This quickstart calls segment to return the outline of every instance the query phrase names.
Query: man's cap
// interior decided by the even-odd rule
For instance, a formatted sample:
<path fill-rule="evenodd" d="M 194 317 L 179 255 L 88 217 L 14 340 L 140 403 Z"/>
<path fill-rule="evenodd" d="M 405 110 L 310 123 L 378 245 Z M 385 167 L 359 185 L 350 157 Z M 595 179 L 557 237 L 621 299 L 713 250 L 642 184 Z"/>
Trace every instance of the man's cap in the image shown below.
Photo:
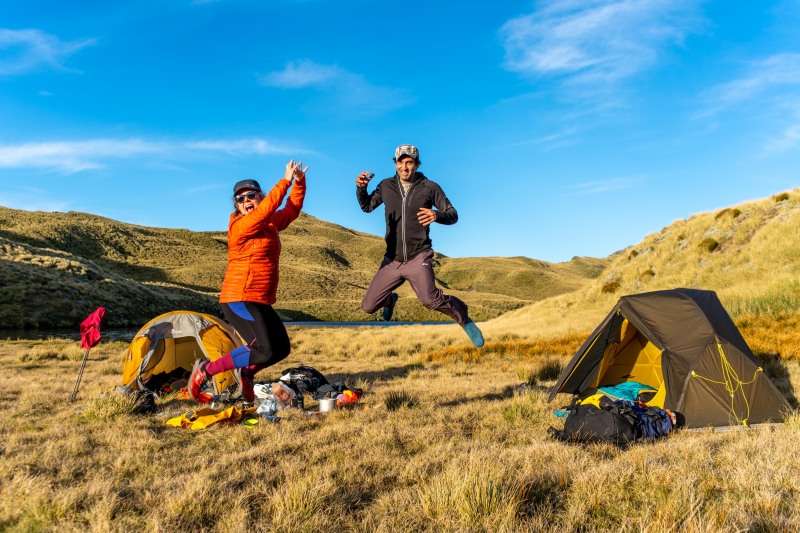
<path fill-rule="evenodd" d="M 417 161 L 419 160 L 419 153 L 418 149 L 414 146 L 409 144 L 401 144 L 396 148 L 395 153 L 395 161 L 399 161 L 402 156 L 408 156 Z"/>
<path fill-rule="evenodd" d="M 236 196 L 241 191 L 247 189 L 251 189 L 261 193 L 261 188 L 259 184 L 256 180 L 246 179 L 236 183 L 233 190 L 233 195 Z"/>

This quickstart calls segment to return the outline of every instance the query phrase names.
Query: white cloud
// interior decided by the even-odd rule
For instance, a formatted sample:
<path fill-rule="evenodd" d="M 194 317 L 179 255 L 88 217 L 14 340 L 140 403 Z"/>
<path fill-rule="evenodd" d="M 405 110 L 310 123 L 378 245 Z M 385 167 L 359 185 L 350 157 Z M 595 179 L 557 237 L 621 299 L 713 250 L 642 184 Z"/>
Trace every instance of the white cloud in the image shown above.
<path fill-rule="evenodd" d="M 687 0 L 549 0 L 533 13 L 510 20 L 499 30 L 506 48 L 505 67 L 513 71 L 529 76 L 561 76 L 568 82 L 578 84 L 609 84 L 625 79 L 654 65 L 665 47 L 681 44 L 687 35 L 700 29 L 702 24 L 698 14 L 699 2 Z"/>
<path fill-rule="evenodd" d="M 743 74 L 732 80 L 709 89 L 701 96 L 706 108 L 698 117 L 703 118 L 729 111 L 745 111 L 749 116 L 754 117 L 763 122 L 772 122 L 776 131 L 780 130 L 764 147 L 764 153 L 769 154 L 788 151 L 800 144 L 800 98 L 798 91 L 800 84 L 800 53 L 780 53 L 749 63 Z"/>
<path fill-rule="evenodd" d="M 576 136 L 576 129 L 567 129 L 559 132 L 516 143 L 514 146 L 536 145 L 541 146 L 544 151 L 549 151 L 573 145 L 579 142 L 579 140 Z"/>
<path fill-rule="evenodd" d="M 792 53 L 785 53 L 771 56 L 763 60 L 753 62 L 749 65 L 746 73 L 735 80 L 714 87 L 704 94 L 704 99 L 711 107 L 710 114 L 743 101 L 778 90 L 800 85 L 800 54 Z"/>
<path fill-rule="evenodd" d="M 110 158 L 122 158 L 149 153 L 163 152 L 164 147 L 156 143 L 152 143 L 136 139 L 125 140 L 94 139 L 83 141 L 71 141 L 36 143 L 29 143 L 17 145 L 0 145 L 0 167 L 13 168 L 22 168 L 31 167 L 52 169 L 68 173 L 72 173 L 102 167 L 101 161 Z"/>
<path fill-rule="evenodd" d="M 642 180 L 638 178 L 630 178 L 622 177 L 605 180 L 593 180 L 568 186 L 569 191 L 568 195 L 588 195 L 628 189 L 633 188 Z"/>
<path fill-rule="evenodd" d="M 780 136 L 772 140 L 766 145 L 765 150 L 768 153 L 787 152 L 800 144 L 800 124 L 796 124 L 785 129 Z"/>
<path fill-rule="evenodd" d="M 266 140 L 258 139 L 240 139 L 236 140 L 209 140 L 188 142 L 184 145 L 191 149 L 210 151 L 220 151 L 235 155 L 250 155 L 254 154 L 265 155 L 297 153 L 299 150 L 287 147 L 283 147 L 275 145 Z"/>
<path fill-rule="evenodd" d="M 0 27 L 0 76 L 22 74 L 36 69 L 42 66 L 46 66 L 57 70 L 70 71 L 63 64 L 65 59 L 80 50 L 95 43 L 97 39 L 83 39 L 72 41 L 61 41 L 58 37 L 43 32 L 37 29 L 12 30 Z"/>
<path fill-rule="evenodd" d="M 261 77 L 259 81 L 267 86 L 285 89 L 294 89 L 313 88 L 328 96 L 330 101 L 326 104 L 326 108 L 366 114 L 379 114 L 406 106 L 415 101 L 403 90 L 371 84 L 360 75 L 350 72 L 335 65 L 321 65 L 305 59 L 294 62 L 289 62 L 283 70 L 270 73 Z"/>
<path fill-rule="evenodd" d="M 204 192 L 209 191 L 214 191 L 226 189 L 227 187 L 220 184 L 207 184 L 205 185 L 200 185 L 193 187 L 189 187 L 183 190 L 186 194 L 195 194 Z"/>
<path fill-rule="evenodd" d="M 264 76 L 260 80 L 264 85 L 287 89 L 320 86 L 325 86 L 330 81 L 334 82 L 338 79 L 346 78 L 349 74 L 344 70 L 336 66 L 320 65 L 308 60 L 300 60 L 296 62 L 289 62 L 284 70 L 271 73 Z"/>
<path fill-rule="evenodd" d="M 306 150 L 281 147 L 260 139 L 206 140 L 200 141 L 164 142 L 135 139 L 122 140 L 114 139 L 91 139 L 82 141 L 66 141 L 31 143 L 12 145 L 0 145 L 0 168 L 40 168 L 69 174 L 106 166 L 108 160 L 137 157 L 147 155 L 159 158 L 185 158 L 195 156 L 197 152 L 222 152 L 236 156 L 302 153 Z"/>

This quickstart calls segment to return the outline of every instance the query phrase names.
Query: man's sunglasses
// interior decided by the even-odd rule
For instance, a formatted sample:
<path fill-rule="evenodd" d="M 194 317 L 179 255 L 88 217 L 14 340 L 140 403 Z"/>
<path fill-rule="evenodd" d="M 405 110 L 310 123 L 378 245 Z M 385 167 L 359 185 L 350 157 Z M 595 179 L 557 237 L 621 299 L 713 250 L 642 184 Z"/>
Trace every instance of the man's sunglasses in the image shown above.
<path fill-rule="evenodd" d="M 244 193 L 246 194 L 237 195 L 234 197 L 235 201 L 240 204 L 244 202 L 246 200 L 253 200 L 260 193 L 251 191 L 252 192 Z"/>

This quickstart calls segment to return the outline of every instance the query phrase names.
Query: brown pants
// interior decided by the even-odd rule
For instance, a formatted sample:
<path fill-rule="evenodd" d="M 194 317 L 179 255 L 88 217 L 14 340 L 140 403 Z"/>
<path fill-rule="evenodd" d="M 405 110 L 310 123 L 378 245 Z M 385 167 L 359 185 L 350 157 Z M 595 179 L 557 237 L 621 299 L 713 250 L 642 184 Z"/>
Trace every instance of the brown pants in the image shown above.
<path fill-rule="evenodd" d="M 438 311 L 450 317 L 462 326 L 466 325 L 468 317 L 468 309 L 466 304 L 458 298 L 444 294 L 435 284 L 432 260 L 434 253 L 431 249 L 417 255 L 407 262 L 402 262 L 385 258 L 380 268 L 373 278 L 361 303 L 361 309 L 370 314 L 391 303 L 390 296 L 393 291 L 407 280 L 410 284 L 418 299 L 426 308 Z"/>

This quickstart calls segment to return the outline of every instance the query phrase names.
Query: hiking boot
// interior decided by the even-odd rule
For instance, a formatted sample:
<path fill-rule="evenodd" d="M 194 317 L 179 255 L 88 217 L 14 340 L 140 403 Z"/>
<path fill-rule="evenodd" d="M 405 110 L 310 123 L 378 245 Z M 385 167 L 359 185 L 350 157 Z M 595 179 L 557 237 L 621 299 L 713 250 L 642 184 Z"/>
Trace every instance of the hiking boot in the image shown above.
<path fill-rule="evenodd" d="M 253 376 L 249 376 L 241 375 L 241 392 L 244 399 L 249 403 L 253 403 L 255 399 L 254 385 Z"/>
<path fill-rule="evenodd" d="M 481 348 L 484 344 L 484 339 L 482 334 L 480 330 L 477 326 L 472 319 L 468 318 L 466 324 L 462 327 L 475 347 Z"/>
<path fill-rule="evenodd" d="M 210 377 L 205 369 L 206 362 L 201 359 L 196 359 L 194 366 L 187 383 L 187 388 L 189 396 L 194 400 L 198 400 L 206 382 Z"/>
<path fill-rule="evenodd" d="M 391 301 L 389 305 L 383 308 L 382 315 L 384 321 L 390 321 L 393 315 L 394 308 L 397 301 L 399 297 L 399 295 L 395 293 L 391 293 L 390 298 L 391 296 Z"/>

